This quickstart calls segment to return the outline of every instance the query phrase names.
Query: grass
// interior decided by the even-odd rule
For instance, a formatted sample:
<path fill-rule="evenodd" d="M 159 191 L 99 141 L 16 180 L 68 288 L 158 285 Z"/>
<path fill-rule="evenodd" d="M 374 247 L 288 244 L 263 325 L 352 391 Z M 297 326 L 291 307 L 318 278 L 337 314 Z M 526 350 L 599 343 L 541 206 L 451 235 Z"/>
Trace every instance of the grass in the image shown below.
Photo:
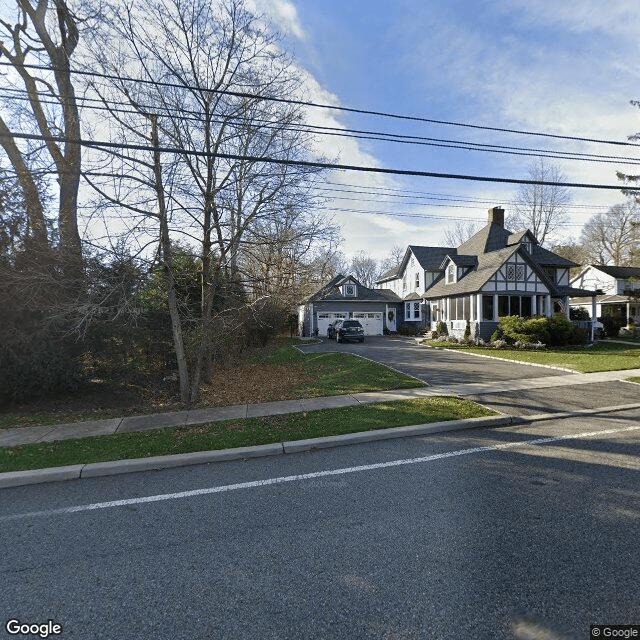
<path fill-rule="evenodd" d="M 627 381 L 633 382 L 639 384 L 640 384 L 640 377 L 629 377 L 631 378 L 626 378 Z"/>
<path fill-rule="evenodd" d="M 420 381 L 378 364 L 353 355 L 337 353 L 318 353 L 304 354 L 290 345 L 300 342 L 295 339 L 288 344 L 276 346 L 250 358 L 248 362 L 277 366 L 290 364 L 302 367 L 301 384 L 282 390 L 281 397 L 277 393 L 269 400 L 336 395 L 372 391 L 419 387 L 424 386 Z M 119 417 L 123 415 L 153 413 L 159 409 L 120 410 L 116 408 L 92 411 L 88 408 L 80 412 L 67 411 L 45 412 L 40 411 L 16 413 L 12 412 L 0 416 L 0 429 L 20 426 L 51 425 L 70 422 Z M 248 386 L 255 389 L 259 386 L 261 380 L 253 380 Z M 164 410 L 179 410 L 181 406 L 171 406 Z M 252 402 L 249 397 L 241 402 Z"/>
<path fill-rule="evenodd" d="M 277 416 L 225 421 L 179 428 L 171 428 L 43 443 L 29 444 L 8 448 L 0 448 L 0 472 L 41 468 L 211 450 L 215 450 L 350 433 L 427 423 L 494 415 L 496 413 L 468 400 L 445 396 L 389 402 L 363 406 L 321 410 Z"/>
<path fill-rule="evenodd" d="M 498 349 L 488 349 L 477 347 L 468 347 L 449 343 L 431 342 L 432 346 L 448 348 L 524 362 L 556 366 L 566 368 L 583 373 L 632 369 L 640 368 L 640 346 L 636 347 L 612 343 L 598 343 L 591 347 L 551 348 L 541 351 Z"/>

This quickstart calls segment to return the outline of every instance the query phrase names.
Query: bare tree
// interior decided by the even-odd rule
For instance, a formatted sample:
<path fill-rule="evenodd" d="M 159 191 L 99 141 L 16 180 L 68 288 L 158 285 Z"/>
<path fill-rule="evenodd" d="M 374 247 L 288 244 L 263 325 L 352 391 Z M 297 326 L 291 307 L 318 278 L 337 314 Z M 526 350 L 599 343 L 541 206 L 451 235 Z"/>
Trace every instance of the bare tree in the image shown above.
<path fill-rule="evenodd" d="M 387 256 L 380 262 L 380 275 L 386 274 L 392 270 L 397 269 L 400 265 L 404 256 L 406 249 L 395 243 L 391 248 Z"/>
<path fill-rule="evenodd" d="M 548 163 L 544 158 L 540 158 L 537 162 L 529 167 L 528 176 L 530 180 L 553 184 L 529 184 L 521 185 L 514 200 L 514 212 L 507 216 L 506 225 L 513 230 L 526 228 L 530 230 L 541 245 L 552 240 L 553 235 L 569 220 L 568 206 L 571 202 L 571 195 L 567 187 L 562 187 L 559 183 L 566 182 L 566 178 L 561 172 L 557 166 Z"/>
<path fill-rule="evenodd" d="M 60 238 L 59 247 L 62 264 L 68 274 L 77 279 L 81 272 L 82 254 L 77 219 L 78 195 L 81 161 L 79 110 L 71 74 L 71 61 L 79 41 L 78 20 L 64 0 L 39 0 L 35 3 L 30 0 L 16 0 L 16 21 L 0 20 L 0 26 L 8 40 L 0 40 L 0 58 L 5 58 L 22 81 L 27 98 L 29 122 L 42 137 L 45 150 L 57 176 L 59 197 L 57 217 Z M 43 253 L 49 248 L 43 204 L 36 171 L 26 145 L 12 132 L 6 119 L 0 115 L 0 142 L 17 176 L 24 194 L 30 239 Z M 43 65 L 52 71 L 32 69 L 31 64 Z"/>
<path fill-rule="evenodd" d="M 467 221 L 469 222 L 458 221 L 454 224 L 446 228 L 443 233 L 442 240 L 444 245 L 450 247 L 458 247 L 469 239 L 479 231 L 483 226 L 478 222 Z"/>
<path fill-rule="evenodd" d="M 585 251 L 587 260 L 592 263 L 619 266 L 630 266 L 637 260 L 640 247 L 640 206 L 634 197 L 629 197 L 626 203 L 613 206 L 605 213 L 596 214 L 584 225 L 581 236 L 581 241 Z"/>
<path fill-rule="evenodd" d="M 128 231 L 138 235 L 142 244 L 155 239 L 161 226 L 159 254 L 171 283 L 170 245 L 179 237 L 196 249 L 201 267 L 201 305 L 199 317 L 190 321 L 195 339 L 189 375 L 189 399 L 182 393 L 185 403 L 198 401 L 201 381 L 208 376 L 216 293 L 221 279 L 242 286 L 252 275 L 252 260 L 257 259 L 265 242 L 273 240 L 272 250 L 283 253 L 287 243 L 310 233 L 311 180 L 316 172 L 295 164 L 308 153 L 309 137 L 300 126 L 303 116 L 299 107 L 276 99 L 297 93 L 300 83 L 262 20 L 247 10 L 241 0 L 166 0 L 161 3 L 145 0 L 118 6 L 107 19 L 108 39 L 96 42 L 96 64 L 114 79 L 108 82 L 95 80 L 91 86 L 111 112 L 112 140 L 125 143 L 122 149 L 108 151 L 109 170 L 86 175 L 107 208 L 119 216 L 126 206 Z M 131 149 L 131 141 L 139 140 L 139 148 Z M 283 233 L 279 241 L 271 235 Z M 132 83 L 131 75 L 141 80 Z"/>
<path fill-rule="evenodd" d="M 372 287 L 380 272 L 379 266 L 377 262 L 368 252 L 361 250 L 352 259 L 350 265 L 350 273 L 362 284 L 367 287 Z"/>

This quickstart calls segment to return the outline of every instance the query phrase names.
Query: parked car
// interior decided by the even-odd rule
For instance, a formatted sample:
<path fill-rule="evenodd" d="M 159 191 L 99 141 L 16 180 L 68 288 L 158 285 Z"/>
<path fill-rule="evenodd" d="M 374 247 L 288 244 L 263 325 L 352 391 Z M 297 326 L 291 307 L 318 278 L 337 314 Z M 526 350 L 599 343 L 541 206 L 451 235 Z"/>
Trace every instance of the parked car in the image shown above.
<path fill-rule="evenodd" d="M 344 320 L 337 322 L 334 329 L 335 331 L 335 338 L 337 342 L 341 342 L 344 340 L 356 340 L 360 342 L 364 342 L 364 330 L 361 324 L 358 320 Z"/>

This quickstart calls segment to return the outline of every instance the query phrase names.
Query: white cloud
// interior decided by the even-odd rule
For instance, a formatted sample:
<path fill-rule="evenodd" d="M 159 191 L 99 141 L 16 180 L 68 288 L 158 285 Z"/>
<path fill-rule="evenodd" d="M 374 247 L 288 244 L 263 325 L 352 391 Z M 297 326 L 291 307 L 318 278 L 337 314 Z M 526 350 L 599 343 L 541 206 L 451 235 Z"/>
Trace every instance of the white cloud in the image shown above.
<path fill-rule="evenodd" d="M 269 16 L 274 22 L 278 29 L 303 41 L 307 40 L 308 36 L 302 26 L 295 5 L 289 0 L 248 0 L 248 6 L 256 10 Z"/>

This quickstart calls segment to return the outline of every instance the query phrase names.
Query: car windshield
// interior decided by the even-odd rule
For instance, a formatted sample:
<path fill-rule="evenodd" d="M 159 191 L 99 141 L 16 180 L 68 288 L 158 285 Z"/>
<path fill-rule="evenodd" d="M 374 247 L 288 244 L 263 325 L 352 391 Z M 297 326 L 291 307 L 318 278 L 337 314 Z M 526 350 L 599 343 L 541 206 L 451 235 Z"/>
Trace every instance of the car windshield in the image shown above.
<path fill-rule="evenodd" d="M 344 322 L 343 327 L 352 327 L 350 328 L 357 327 L 361 327 L 361 325 L 359 321 L 355 320 L 350 320 L 352 321 L 346 321 Z"/>

